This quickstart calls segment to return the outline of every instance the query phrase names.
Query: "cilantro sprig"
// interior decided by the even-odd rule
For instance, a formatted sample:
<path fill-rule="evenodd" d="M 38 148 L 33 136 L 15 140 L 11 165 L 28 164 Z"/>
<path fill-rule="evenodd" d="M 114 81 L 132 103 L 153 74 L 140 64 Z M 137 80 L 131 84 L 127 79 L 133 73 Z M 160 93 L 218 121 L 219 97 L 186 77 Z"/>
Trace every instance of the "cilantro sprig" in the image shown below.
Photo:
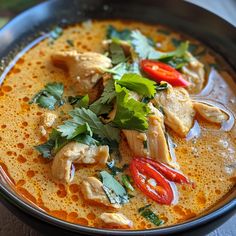
<path fill-rule="evenodd" d="M 131 41 L 135 51 L 140 58 L 145 59 L 151 59 L 158 60 L 166 58 L 179 57 L 180 57 L 184 56 L 188 49 L 189 44 L 188 42 L 184 42 L 179 45 L 176 50 L 169 52 L 162 52 L 157 50 L 151 45 L 150 44 L 148 38 L 141 33 L 141 32 L 137 30 L 133 30 L 131 34 L 132 40 L 133 41 Z"/>
<path fill-rule="evenodd" d="M 31 104 L 34 103 L 38 104 L 41 107 L 46 108 L 50 110 L 54 110 L 56 106 L 60 106 L 64 104 L 63 95 L 64 89 L 64 85 L 60 83 L 48 83 L 43 90 L 39 91 L 32 99 L 29 103 Z"/>

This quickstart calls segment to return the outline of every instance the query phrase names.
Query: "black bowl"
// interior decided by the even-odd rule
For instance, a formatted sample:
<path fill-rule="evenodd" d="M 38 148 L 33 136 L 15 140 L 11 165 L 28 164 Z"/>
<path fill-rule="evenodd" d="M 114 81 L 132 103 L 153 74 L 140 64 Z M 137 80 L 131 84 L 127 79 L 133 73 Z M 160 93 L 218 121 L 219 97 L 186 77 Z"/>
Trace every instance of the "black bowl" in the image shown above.
<path fill-rule="evenodd" d="M 203 9 L 189 3 L 177 0 L 131 0 L 127 1 L 123 0 L 72 0 L 68 1 L 64 0 L 53 0 L 38 5 L 22 13 L 0 30 L 0 58 L 5 58 L 7 62 L 12 59 L 20 49 L 36 38 L 42 31 L 46 31 L 53 25 L 59 25 L 64 26 L 91 18 L 100 19 L 114 18 L 123 19 L 137 20 L 150 23 L 159 23 L 170 26 L 178 31 L 184 32 L 198 39 L 221 54 L 232 67 L 236 69 L 236 51 L 236 33 L 234 27 L 217 16 Z M 184 223 L 152 230 L 135 231 L 106 230 L 93 228 L 72 224 L 55 218 L 45 213 L 34 206 L 28 203 L 14 192 L 8 184 L 4 177 L 0 175 L 0 194 L 2 203 L 8 207 L 12 212 L 25 222 L 45 234 L 70 235 L 82 234 L 93 235 L 193 235 L 203 235 L 211 231 L 223 223 L 233 215 L 236 211 L 236 190 L 235 188 L 223 199 L 214 207 L 204 214 Z M 11 63 L 7 68 L 10 69 Z M 2 78 L 4 79 L 4 72 Z"/>

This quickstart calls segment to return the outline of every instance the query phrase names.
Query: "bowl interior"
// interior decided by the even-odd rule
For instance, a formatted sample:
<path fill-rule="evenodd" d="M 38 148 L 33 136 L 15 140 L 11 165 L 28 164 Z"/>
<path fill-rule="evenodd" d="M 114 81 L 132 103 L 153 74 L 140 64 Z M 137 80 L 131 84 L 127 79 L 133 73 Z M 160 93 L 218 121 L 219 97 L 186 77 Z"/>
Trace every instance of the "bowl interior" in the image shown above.
<path fill-rule="evenodd" d="M 67 0 L 53 0 L 39 5 L 29 10 L 18 16 L 0 31 L 1 42 L 0 47 L 0 58 L 4 58 L 7 65 L 21 49 L 30 42 L 39 36 L 41 32 L 47 32 L 51 26 L 58 25 L 64 26 L 92 18 L 99 19 L 129 19 L 142 21 L 150 23 L 155 23 L 167 25 L 176 30 L 184 32 L 198 39 L 218 52 L 236 69 L 236 65 L 231 63 L 236 61 L 236 44 L 235 46 L 236 35 L 233 27 L 224 21 L 210 13 L 186 2 L 175 0 L 160 1 L 152 0 L 134 0 L 128 1 L 121 0 L 117 1 L 101 0 L 71 0 L 69 5 Z M 10 183 L 6 176 L 2 175 L 0 170 L 0 193 L 9 201 L 16 205 L 23 210 L 42 220 L 48 221 L 57 226 L 70 229 L 73 231 L 81 230 L 86 233 L 88 228 L 62 221 L 48 215 L 36 206 L 14 193 L 14 188 Z M 155 230 L 156 233 L 164 234 L 172 231 L 175 232 L 181 231 L 183 228 L 187 229 L 196 227 L 204 222 L 211 221 L 219 217 L 226 212 L 236 207 L 236 187 L 228 195 L 208 211 L 201 215 L 184 223 L 169 227 L 165 227 Z M 134 231 L 102 231 L 90 228 L 90 233 L 113 234 L 132 235 L 137 233 Z M 145 235 L 152 234 L 154 230 L 145 230 Z M 140 235 L 144 234 L 141 230 Z"/>

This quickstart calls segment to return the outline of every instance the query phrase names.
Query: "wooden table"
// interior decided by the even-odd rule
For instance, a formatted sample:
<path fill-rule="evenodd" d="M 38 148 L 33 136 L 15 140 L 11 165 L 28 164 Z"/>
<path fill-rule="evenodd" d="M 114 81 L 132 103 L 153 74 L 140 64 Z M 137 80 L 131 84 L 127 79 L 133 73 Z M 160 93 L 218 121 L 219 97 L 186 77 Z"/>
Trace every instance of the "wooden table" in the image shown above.
<path fill-rule="evenodd" d="M 30 227 L 23 223 L 10 212 L 0 203 L 0 236 L 43 236 Z M 188 1 L 199 5 L 219 15 L 228 21 L 236 27 L 236 1 L 234 0 L 188 0 Z M 223 225 L 216 230 L 209 234 L 208 236 L 236 236 L 236 215 L 235 215 Z M 203 235 L 198 235 L 201 236 Z"/>

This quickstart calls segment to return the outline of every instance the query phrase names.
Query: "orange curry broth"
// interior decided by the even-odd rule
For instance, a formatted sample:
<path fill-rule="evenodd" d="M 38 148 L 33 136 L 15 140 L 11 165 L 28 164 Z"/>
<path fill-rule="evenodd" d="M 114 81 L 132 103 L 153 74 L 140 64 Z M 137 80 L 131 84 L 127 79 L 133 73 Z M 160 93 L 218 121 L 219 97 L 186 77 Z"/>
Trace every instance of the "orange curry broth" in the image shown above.
<path fill-rule="evenodd" d="M 53 66 L 50 57 L 55 51 L 76 49 L 81 52 L 94 51 L 103 53 L 102 41 L 105 37 L 106 27 L 111 24 L 119 29 L 127 28 L 134 29 L 139 29 L 146 35 L 151 37 L 157 41 L 163 42 L 162 50 L 166 51 L 174 49 L 170 39 L 174 37 L 178 39 L 180 35 L 176 33 L 165 35 L 157 32 L 157 29 L 163 27 L 134 22 L 112 21 L 94 21 L 91 27 L 85 27 L 80 24 L 64 29 L 63 35 L 50 45 L 47 38 L 34 47 L 21 58 L 6 77 L 0 89 L 0 160 L 1 170 L 7 174 L 17 192 L 29 201 L 35 204 L 41 209 L 54 216 L 73 223 L 97 227 L 103 227 L 99 217 L 101 213 L 107 211 L 106 208 L 88 204 L 83 198 L 80 191 L 80 183 L 85 176 L 92 176 L 96 174 L 96 166 L 78 166 L 73 182 L 68 185 L 54 181 L 51 175 L 51 161 L 42 158 L 33 146 L 40 144 L 46 140 L 40 133 L 39 128 L 43 116 L 46 111 L 35 104 L 29 105 L 29 100 L 49 82 L 62 82 L 65 86 L 65 96 L 77 94 L 71 85 L 66 72 Z M 177 137 L 174 133 L 168 130 L 177 146 L 176 155 L 182 171 L 196 184 L 196 189 L 186 185 L 177 185 L 179 193 L 179 203 L 174 206 L 159 205 L 144 195 L 136 188 L 132 199 L 119 210 L 135 223 L 132 229 L 139 229 L 156 228 L 148 221 L 140 216 L 137 209 L 147 204 L 152 203 L 152 210 L 165 221 L 165 226 L 185 221 L 200 214 L 218 202 L 224 195 L 228 193 L 235 183 L 235 172 L 231 174 L 228 167 L 235 162 L 235 141 L 236 127 L 230 132 L 222 132 L 217 125 L 210 124 L 198 118 L 202 130 L 201 137 L 194 142 Z M 218 98 L 236 113 L 235 98 L 235 84 L 230 74 L 225 70 L 221 70 L 222 79 L 216 83 L 213 97 Z M 200 58 L 204 64 L 217 63 L 224 69 L 224 62 L 218 59 L 217 55 L 210 52 Z M 125 163 L 129 163 L 131 153 L 126 142 L 122 140 L 120 146 L 122 157 L 121 166 Z M 65 105 L 55 111 L 59 116 L 62 111 L 66 112 L 71 108 Z M 74 46 L 70 46 L 67 42 L 68 38 L 74 41 Z M 197 42 L 191 38 L 190 41 Z"/>

